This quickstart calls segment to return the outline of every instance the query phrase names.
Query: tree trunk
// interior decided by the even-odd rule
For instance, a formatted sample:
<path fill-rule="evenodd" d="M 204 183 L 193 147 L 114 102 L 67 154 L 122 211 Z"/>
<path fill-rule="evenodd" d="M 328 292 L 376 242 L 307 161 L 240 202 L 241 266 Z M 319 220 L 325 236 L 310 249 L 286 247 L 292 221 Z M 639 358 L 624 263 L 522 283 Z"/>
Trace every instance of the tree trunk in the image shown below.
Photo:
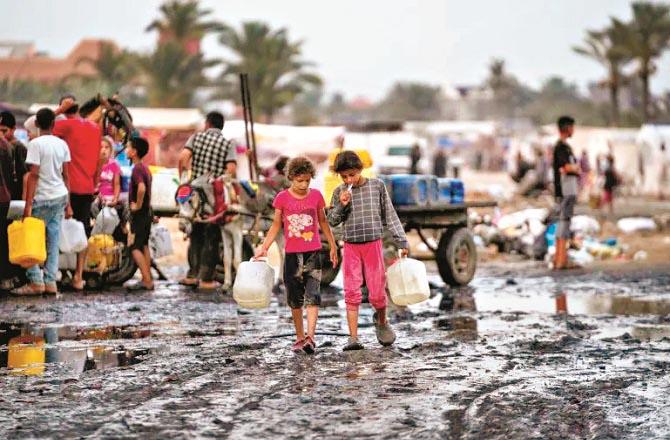
<path fill-rule="evenodd" d="M 611 115 L 610 126 L 619 126 L 620 122 L 619 92 L 619 86 L 617 81 L 611 81 L 609 86 L 610 88 L 610 95 Z"/>
<path fill-rule="evenodd" d="M 640 72 L 640 76 L 642 83 L 642 95 L 643 117 L 643 122 L 648 122 L 649 118 L 650 110 L 649 112 L 650 101 L 649 78 L 649 70 L 645 67 L 641 73 Z"/>

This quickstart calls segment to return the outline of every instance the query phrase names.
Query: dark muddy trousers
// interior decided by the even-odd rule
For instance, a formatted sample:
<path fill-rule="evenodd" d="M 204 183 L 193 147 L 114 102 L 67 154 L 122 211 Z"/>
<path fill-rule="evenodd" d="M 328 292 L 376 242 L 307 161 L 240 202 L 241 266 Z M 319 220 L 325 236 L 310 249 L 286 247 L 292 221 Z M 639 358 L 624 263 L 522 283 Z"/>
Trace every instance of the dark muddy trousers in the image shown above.
<path fill-rule="evenodd" d="M 208 282 L 213 281 L 216 265 L 221 261 L 220 252 L 220 245 L 221 235 L 220 228 L 217 224 L 193 223 L 188 252 L 188 256 L 189 268 L 188 277 L 196 278 L 204 282 Z"/>

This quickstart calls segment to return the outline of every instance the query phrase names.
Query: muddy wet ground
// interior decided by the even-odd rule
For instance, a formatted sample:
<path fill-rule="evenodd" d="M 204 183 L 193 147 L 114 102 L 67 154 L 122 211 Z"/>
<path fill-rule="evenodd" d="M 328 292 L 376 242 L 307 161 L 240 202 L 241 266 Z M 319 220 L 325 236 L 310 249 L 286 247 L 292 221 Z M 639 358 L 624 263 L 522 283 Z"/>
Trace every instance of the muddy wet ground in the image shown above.
<path fill-rule="evenodd" d="M 37 299 L 0 298 L 0 435 L 6 438 L 344 438 L 668 438 L 670 434 L 670 380 L 670 266 L 624 271 L 615 269 L 551 276 L 539 266 L 534 271 L 483 265 L 469 288 L 445 289 L 434 275 L 435 295 L 424 304 L 390 312 L 399 339 L 392 348 L 381 348 L 375 340 L 368 305 L 361 317 L 364 351 L 342 353 L 346 333 L 340 289 L 327 290 L 318 329 L 331 335 L 319 336 L 316 356 L 295 355 L 289 351 L 292 328 L 289 311 L 281 300 L 265 311 L 239 311 L 230 296 L 194 294 L 174 284 L 162 284 L 153 294 L 131 295 L 120 291 Z"/>

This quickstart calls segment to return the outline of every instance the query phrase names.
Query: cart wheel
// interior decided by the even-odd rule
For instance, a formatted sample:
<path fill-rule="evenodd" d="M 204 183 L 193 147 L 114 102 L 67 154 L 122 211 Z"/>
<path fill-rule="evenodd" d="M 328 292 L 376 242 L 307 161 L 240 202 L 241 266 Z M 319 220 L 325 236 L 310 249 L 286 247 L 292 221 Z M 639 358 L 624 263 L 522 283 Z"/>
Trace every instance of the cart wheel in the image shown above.
<path fill-rule="evenodd" d="M 321 251 L 322 264 L 321 277 L 321 285 L 325 287 L 331 284 L 335 279 L 339 273 L 342 262 L 342 250 L 338 246 L 338 262 L 337 266 L 333 268 L 330 259 L 330 250 L 328 246 L 324 245 Z"/>
<path fill-rule="evenodd" d="M 84 279 L 86 282 L 86 286 L 87 290 L 92 290 L 101 291 L 104 286 L 104 282 L 103 277 L 101 274 L 94 272 L 84 272 Z"/>
<path fill-rule="evenodd" d="M 477 261 L 476 247 L 472 237 L 467 228 L 447 229 L 441 236 L 438 246 L 436 258 L 439 272 L 444 282 L 451 286 L 460 286 L 467 285 L 472 279 L 475 273 Z"/>
<path fill-rule="evenodd" d="M 138 269 L 134 259 L 129 248 L 124 246 L 121 257 L 120 266 L 117 268 L 106 273 L 107 277 L 105 282 L 110 285 L 120 285 L 132 278 Z"/>

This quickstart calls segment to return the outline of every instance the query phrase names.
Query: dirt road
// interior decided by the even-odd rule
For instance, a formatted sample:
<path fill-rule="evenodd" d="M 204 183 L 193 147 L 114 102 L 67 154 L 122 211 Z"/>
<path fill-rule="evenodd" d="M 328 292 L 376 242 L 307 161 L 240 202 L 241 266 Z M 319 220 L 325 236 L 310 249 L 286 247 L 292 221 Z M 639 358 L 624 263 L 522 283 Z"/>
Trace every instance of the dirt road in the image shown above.
<path fill-rule="evenodd" d="M 670 364 L 670 267 L 568 274 L 555 278 L 538 269 L 526 277 L 512 265 L 507 272 L 484 266 L 469 288 L 446 290 L 435 275 L 435 294 L 429 302 L 407 309 L 394 309 L 390 318 L 399 335 L 396 345 L 385 349 L 376 344 L 368 306 L 362 314 L 364 351 L 343 353 L 344 336 L 319 336 L 316 356 L 297 356 L 289 351 L 291 327 L 289 310 L 280 302 L 261 312 L 239 312 L 230 297 L 192 294 L 173 284 L 163 284 L 155 293 L 139 296 L 117 292 L 65 296 L 60 299 L 0 299 L 0 406 L 0 430 L 6 438 L 346 438 L 667 438 L 670 434 L 669 372 Z M 318 328 L 324 332 L 345 333 L 344 311 L 339 288 L 327 290 Z M 33 343 L 27 351 L 13 344 L 18 341 Z"/>

